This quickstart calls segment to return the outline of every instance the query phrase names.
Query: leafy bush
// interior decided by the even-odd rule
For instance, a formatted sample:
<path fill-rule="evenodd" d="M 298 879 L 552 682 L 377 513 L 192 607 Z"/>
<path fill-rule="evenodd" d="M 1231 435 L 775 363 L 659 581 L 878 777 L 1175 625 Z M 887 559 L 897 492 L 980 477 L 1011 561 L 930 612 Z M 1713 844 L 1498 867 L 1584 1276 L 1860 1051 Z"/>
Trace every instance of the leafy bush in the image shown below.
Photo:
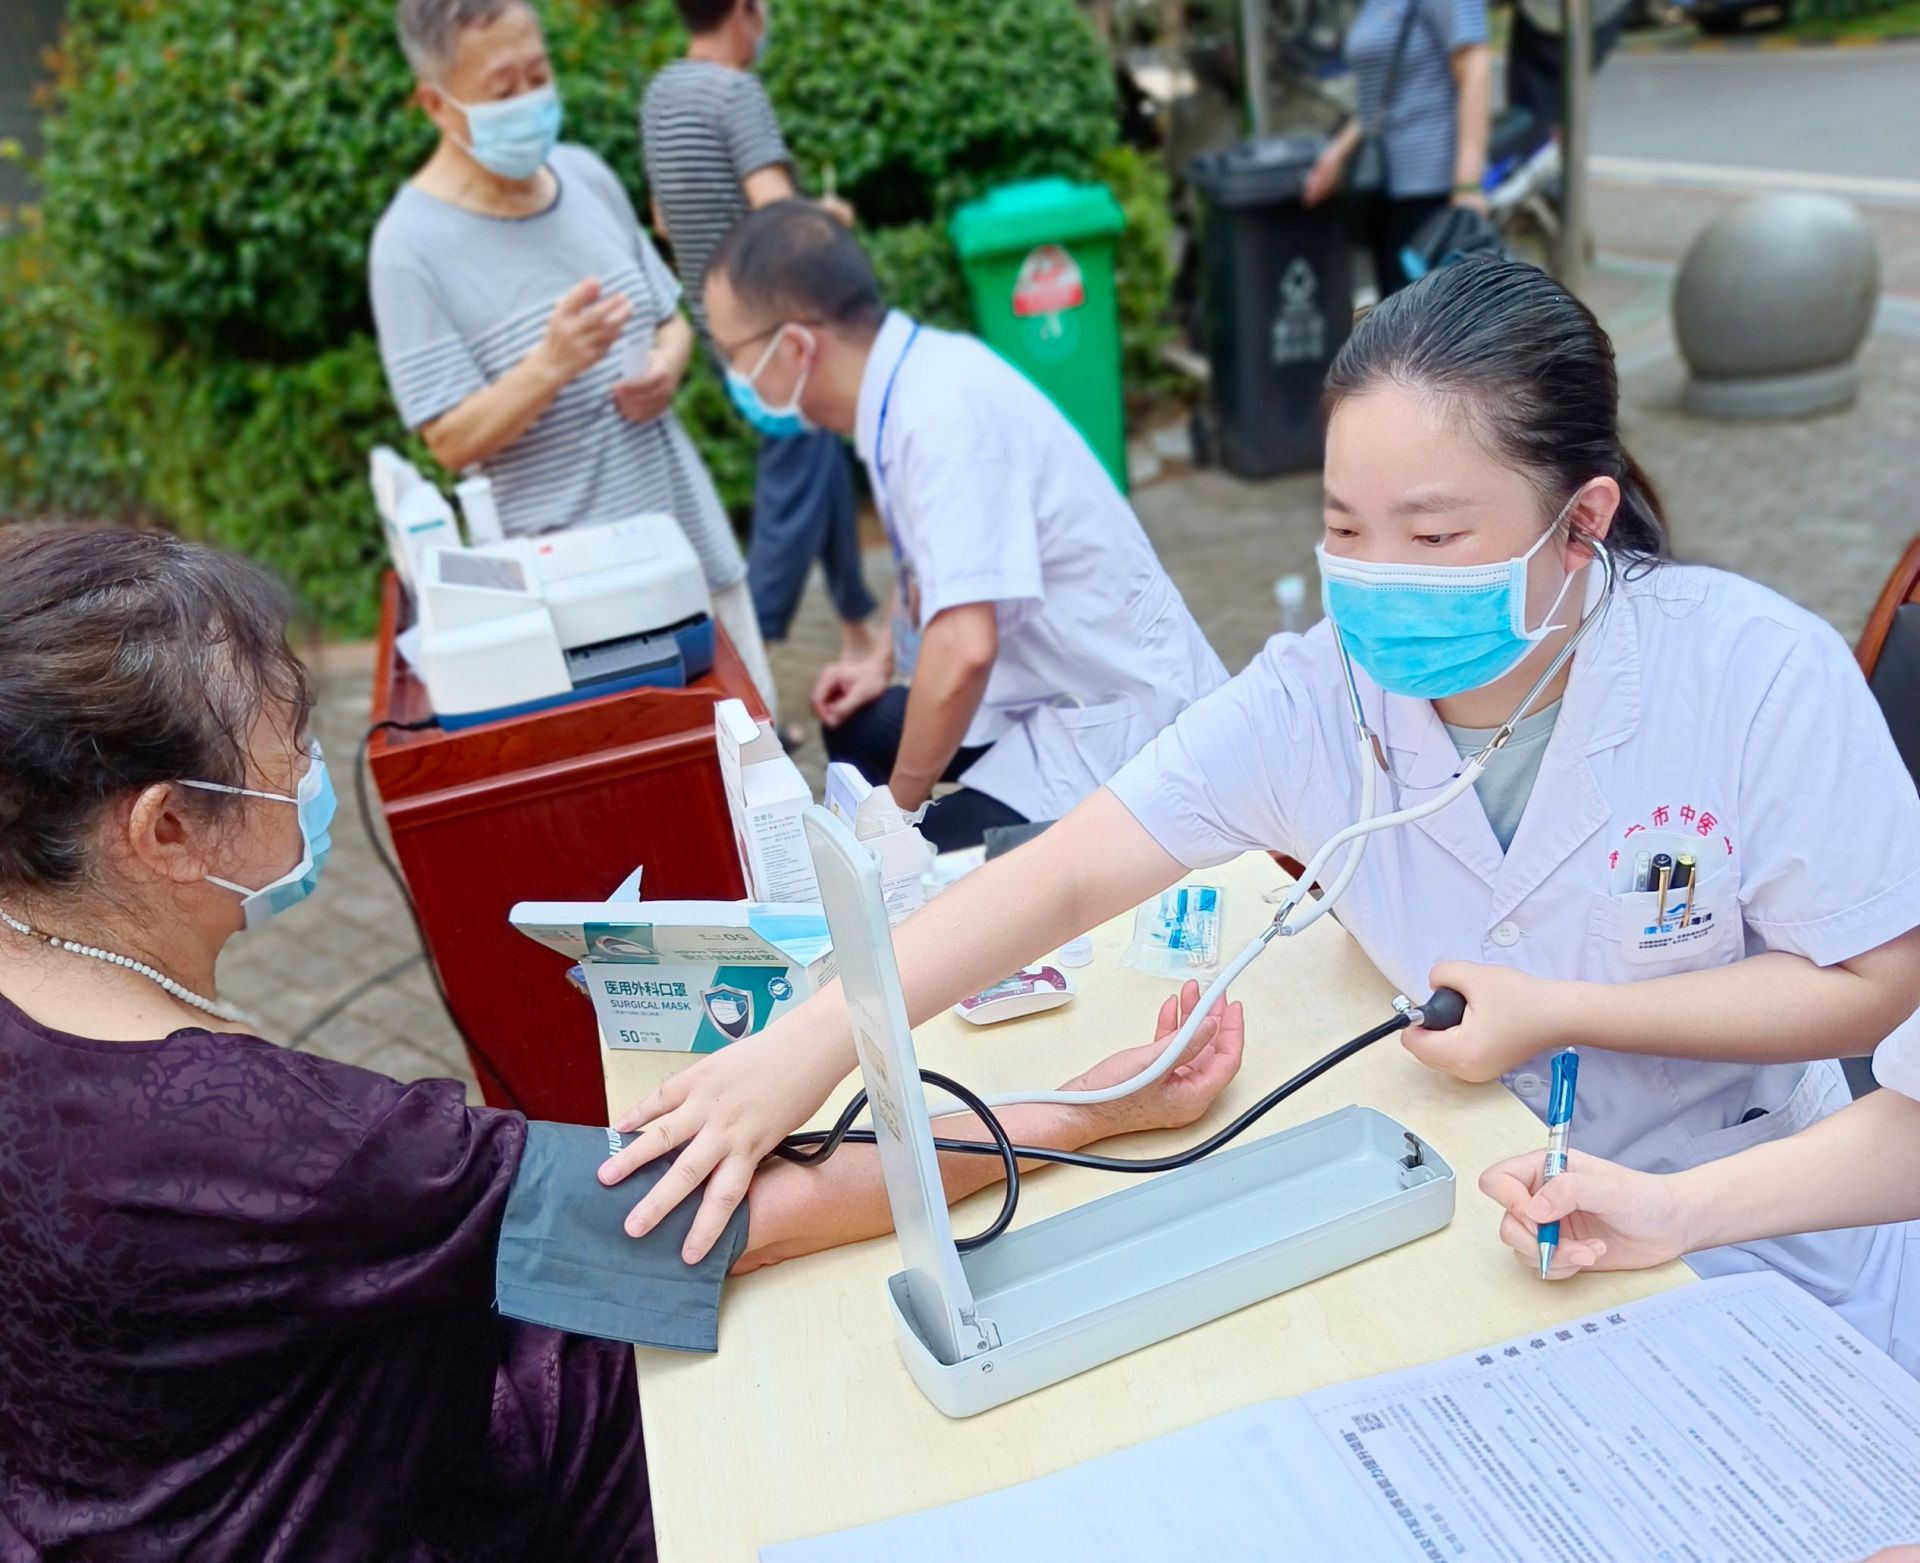
<path fill-rule="evenodd" d="M 55 61 L 43 178 L 49 227 L 83 282 L 112 310 L 228 356 L 281 360 L 332 347 L 370 323 L 365 280 L 366 240 L 398 184 L 432 150 L 433 128 L 410 104 L 411 76 L 394 38 L 393 0 L 77 0 Z M 657 0 L 644 10 L 619 10 L 586 0 L 546 0 L 543 8 L 574 137 L 593 145 L 622 173 L 638 167 L 635 95 L 640 75 L 671 43 L 657 21 L 674 8 Z"/>
<path fill-rule="evenodd" d="M 282 570 L 322 626 L 350 634 L 369 628 L 381 548 L 364 485 L 366 449 L 401 436 L 374 352 L 365 281 L 366 240 L 398 184 L 431 150 L 433 131 L 416 108 L 385 0 L 74 0 L 54 71 L 42 184 L 46 227 L 0 251 L 0 506 L 21 513 L 154 514 L 192 535 L 244 549 Z M 1129 211 L 1118 260 L 1128 375 L 1152 375 L 1171 275 L 1164 180 L 1149 162 L 1114 145 L 1111 69 L 1075 0 L 787 0 L 780 4 L 766 79 L 806 184 L 816 189 L 828 164 L 861 213 L 864 235 L 891 300 L 936 325 L 969 324 L 967 296 L 945 226 L 955 207 L 1000 182 L 1047 173 L 1106 178 Z M 572 138 L 597 150 L 647 210 L 635 114 L 645 76 L 684 46 L 673 0 L 541 0 Z M 736 512 L 750 504 L 754 445 L 701 354 L 677 408 Z"/>
<path fill-rule="evenodd" d="M 373 632 L 379 607 L 375 584 L 386 555 L 366 481 L 368 451 L 376 444 L 401 442 L 384 377 L 373 341 L 361 334 L 342 347 L 289 367 L 207 361 L 184 351 L 165 363 L 125 405 L 134 444 L 147 455 L 141 486 L 150 503 L 186 535 L 246 553 L 297 586 L 304 615 L 331 633 L 359 637 Z"/>
<path fill-rule="evenodd" d="M 841 189 L 869 224 L 882 228 L 943 217 L 993 184 L 1044 173 L 1086 174 L 1113 139 L 1114 89 L 1111 68 L 1091 24 L 1072 0 L 791 0 L 775 9 L 773 39 L 763 74 L 789 140 L 809 177 L 832 164 Z"/>
<path fill-rule="evenodd" d="M 77 518 L 128 511 L 134 494 L 125 478 L 125 437 L 113 405 L 113 384 L 102 362 L 94 323 L 40 234 L 30 229 L 0 241 L 0 517 L 28 514 Z"/>
<path fill-rule="evenodd" d="M 1115 256 L 1117 305 L 1122 327 L 1123 378 L 1133 390 L 1163 389 L 1175 380 L 1160 358 L 1160 350 L 1173 334 L 1170 303 L 1175 271 L 1170 179 L 1161 165 L 1128 146 L 1116 146 L 1102 155 L 1094 174 L 1113 190 L 1125 213 L 1126 225 L 1117 243 Z"/>

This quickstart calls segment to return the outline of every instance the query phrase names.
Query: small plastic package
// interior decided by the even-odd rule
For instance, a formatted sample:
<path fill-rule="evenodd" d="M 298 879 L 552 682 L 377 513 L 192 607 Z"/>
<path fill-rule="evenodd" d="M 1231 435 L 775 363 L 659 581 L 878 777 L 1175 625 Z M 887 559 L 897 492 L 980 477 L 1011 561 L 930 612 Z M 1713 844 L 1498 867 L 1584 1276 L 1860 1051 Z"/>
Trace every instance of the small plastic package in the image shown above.
<path fill-rule="evenodd" d="M 1223 892 L 1214 886 L 1194 885 L 1171 888 L 1137 907 L 1131 939 L 1122 960 L 1126 966 L 1176 981 L 1209 979 L 1219 971 Z"/>

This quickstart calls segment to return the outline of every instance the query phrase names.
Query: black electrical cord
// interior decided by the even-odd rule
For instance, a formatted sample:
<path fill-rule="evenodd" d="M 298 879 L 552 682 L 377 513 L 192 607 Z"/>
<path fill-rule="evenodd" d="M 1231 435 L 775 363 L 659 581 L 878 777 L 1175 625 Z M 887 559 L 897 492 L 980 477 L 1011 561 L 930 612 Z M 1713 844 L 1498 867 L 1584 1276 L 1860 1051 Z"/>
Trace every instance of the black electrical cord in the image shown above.
<path fill-rule="evenodd" d="M 955 1245 L 964 1252 L 997 1238 L 1009 1225 L 1018 1201 L 1019 1160 L 1024 1159 L 1126 1174 L 1155 1174 L 1191 1165 L 1231 1142 L 1282 1102 L 1373 1043 L 1414 1024 L 1409 1014 L 1399 1014 L 1327 1053 L 1277 1087 L 1213 1135 L 1186 1150 L 1159 1157 L 1123 1158 L 1049 1148 L 1012 1145 L 1003 1125 L 981 1099 L 931 1071 L 920 1070 L 921 1079 L 955 1095 L 989 1129 L 991 1143 L 935 1138 L 935 1148 L 942 1152 L 979 1155 L 1001 1153 L 1007 1170 L 1007 1190 L 1000 1215 L 984 1234 Z M 774 1155 L 806 1166 L 821 1163 L 843 1144 L 874 1144 L 874 1131 L 851 1127 L 868 1100 L 864 1089 L 851 1100 L 831 1129 L 794 1134 L 775 1147 Z M 1422 1025 L 1433 1030 L 1452 1029 L 1464 1015 L 1465 1000 L 1453 989 L 1441 988 L 1421 1007 Z"/>
<path fill-rule="evenodd" d="M 420 916 L 404 877 L 383 845 L 374 824 L 367 788 L 367 758 L 372 739 L 383 731 L 413 732 L 437 725 L 432 717 L 412 722 L 384 720 L 372 724 L 360 739 L 354 765 L 354 791 L 361 824 L 374 854 L 396 888 L 417 935 L 427 971 L 449 1020 L 474 1061 L 489 1074 L 510 1107 L 525 1114 L 525 1108 L 499 1066 L 468 1032 L 458 1016 L 432 954 Z M 389 975 L 396 975 L 401 968 L 397 967 Z M 303 1029 L 310 1031 L 314 1023 Z"/>
<path fill-rule="evenodd" d="M 1017 1207 L 1019 1178 L 1018 1153 L 1002 1124 L 985 1102 L 970 1090 L 936 1071 L 920 1070 L 920 1079 L 951 1094 L 984 1123 L 991 1141 L 935 1142 L 939 1148 L 961 1147 L 971 1153 L 1000 1155 L 1006 1184 L 1001 1210 L 988 1227 L 971 1238 L 956 1240 L 956 1249 L 965 1252 L 982 1246 L 1003 1234 L 1011 1223 Z M 832 1132 L 791 1136 L 774 1150 L 774 1155 L 807 1167 L 824 1161 L 843 1143 L 873 1143 L 872 1130 L 849 1131 L 853 1121 L 868 1103 L 864 1088 L 855 1094 Z M 818 1141 L 817 1148 L 810 1150 L 792 1148 L 805 1141 Z"/>

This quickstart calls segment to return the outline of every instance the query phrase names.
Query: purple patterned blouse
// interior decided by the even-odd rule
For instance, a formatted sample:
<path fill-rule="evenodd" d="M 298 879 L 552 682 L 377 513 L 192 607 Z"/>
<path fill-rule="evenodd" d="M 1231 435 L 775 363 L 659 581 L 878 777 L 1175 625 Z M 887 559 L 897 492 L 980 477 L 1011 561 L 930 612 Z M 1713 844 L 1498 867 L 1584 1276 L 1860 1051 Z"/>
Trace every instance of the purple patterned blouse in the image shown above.
<path fill-rule="evenodd" d="M 0 1559 L 390 1560 L 629 1559 L 653 1553 L 631 1348 L 506 1320 L 494 1311 L 495 1248 L 528 1129 L 519 1115 L 467 1107 L 454 1081 L 407 1084 L 243 1036 L 188 1029 L 144 1044 L 91 1041 L 41 1027 L 0 995 Z"/>

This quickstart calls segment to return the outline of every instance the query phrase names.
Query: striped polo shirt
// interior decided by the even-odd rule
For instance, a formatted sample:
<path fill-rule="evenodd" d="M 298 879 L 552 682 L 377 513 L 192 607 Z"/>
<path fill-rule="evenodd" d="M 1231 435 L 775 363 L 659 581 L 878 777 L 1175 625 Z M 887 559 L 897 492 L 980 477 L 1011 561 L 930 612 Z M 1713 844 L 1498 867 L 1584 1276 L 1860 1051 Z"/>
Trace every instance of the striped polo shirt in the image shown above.
<path fill-rule="evenodd" d="M 754 74 L 705 61 L 681 60 L 655 74 L 644 93 L 640 126 L 649 188 L 662 216 L 694 321 L 706 335 L 703 289 L 707 266 L 729 228 L 748 210 L 742 184 L 750 174 L 773 165 L 791 166 L 791 157 L 764 89 Z"/>
<path fill-rule="evenodd" d="M 467 212 L 407 183 L 397 194 L 375 230 L 370 253 L 371 290 L 380 348 L 391 392 L 406 427 L 415 430 L 452 409 L 520 363 L 541 340 L 556 301 L 583 278 L 598 278 L 605 296 L 624 293 L 635 305 L 625 336 L 600 361 L 569 383 L 521 438 L 479 467 L 492 481 L 504 530 L 513 537 L 606 523 L 649 512 L 670 512 L 686 531 L 714 590 L 743 578 L 744 562 L 707 470 L 673 413 L 640 425 L 623 418 L 611 395 L 628 354 L 642 359 L 658 326 L 677 314 L 680 290 L 639 224 L 631 202 L 609 167 L 583 147 L 562 144 L 550 159 L 558 193 L 546 211 L 518 220 Z"/>
<path fill-rule="evenodd" d="M 1365 0 L 1345 37 L 1343 53 L 1355 77 L 1358 124 L 1369 129 L 1378 122 L 1396 42 L 1409 5 L 1418 8 L 1385 118 L 1385 162 L 1388 194 L 1396 199 L 1444 195 L 1451 191 L 1457 143 L 1457 95 L 1450 58 L 1459 49 L 1489 41 L 1485 0 Z"/>

